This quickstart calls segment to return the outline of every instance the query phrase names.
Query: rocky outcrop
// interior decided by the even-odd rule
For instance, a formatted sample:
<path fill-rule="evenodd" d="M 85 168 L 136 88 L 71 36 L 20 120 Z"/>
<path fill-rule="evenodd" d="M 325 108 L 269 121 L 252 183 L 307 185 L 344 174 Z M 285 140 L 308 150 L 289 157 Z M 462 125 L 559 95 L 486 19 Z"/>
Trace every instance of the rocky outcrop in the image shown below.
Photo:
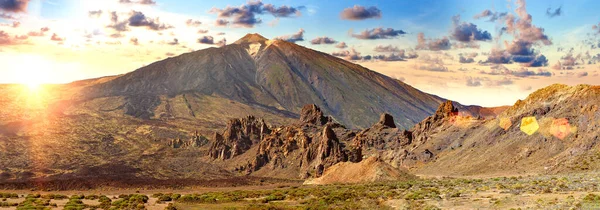
<path fill-rule="evenodd" d="M 295 125 L 274 128 L 270 134 L 263 137 L 259 143 L 257 153 L 255 157 L 250 163 L 236 168 L 237 172 L 252 173 L 261 170 L 273 171 L 282 170 L 292 171 L 297 178 L 315 177 L 320 176 L 325 168 L 340 162 L 348 161 L 350 153 L 340 139 L 341 138 L 348 140 L 353 136 L 349 130 L 345 129 L 340 125 L 336 123 L 329 117 L 324 116 L 320 108 L 315 105 L 307 105 L 303 108 L 299 123 Z"/>
<path fill-rule="evenodd" d="M 438 128 L 446 121 L 453 117 L 458 116 L 458 109 L 454 106 L 452 101 L 446 101 L 445 103 L 441 104 L 434 115 L 426 118 L 426 119 L 419 123 L 411 130 L 413 134 L 413 138 L 418 141 L 426 141 L 432 129 Z"/>
<path fill-rule="evenodd" d="M 182 148 L 197 147 L 195 148 L 201 147 L 208 144 L 209 142 L 207 138 L 201 135 L 196 131 L 192 137 L 188 140 L 187 141 L 183 140 L 180 138 L 171 140 L 168 144 L 170 147 L 175 148 Z"/>
<path fill-rule="evenodd" d="M 348 159 L 347 153 L 341 145 L 335 133 L 332 129 L 330 125 L 326 125 L 323 129 L 322 133 L 320 137 L 316 143 L 316 153 L 317 155 L 315 163 L 312 164 L 316 166 L 316 175 L 317 177 L 322 175 L 323 171 L 322 169 L 326 168 L 340 162 L 346 162 Z M 310 161 L 310 151 L 304 155 L 307 161 Z"/>
<path fill-rule="evenodd" d="M 388 162 L 395 166 L 398 165 L 395 161 L 400 161 L 397 158 L 398 154 L 405 153 L 404 148 L 412 142 L 412 132 L 397 128 L 396 128 L 394 120 L 392 116 L 386 113 L 385 113 L 380 116 L 380 120 L 371 127 L 360 132 L 352 139 L 352 151 L 351 162 L 360 162 L 363 158 L 363 156 L 379 156 L 387 162 Z"/>
<path fill-rule="evenodd" d="M 215 133 L 213 140 L 213 143 L 209 149 L 209 154 L 211 158 L 226 160 L 246 152 L 251 146 L 260 142 L 263 137 L 271 132 L 269 126 L 265 123 L 263 119 L 257 118 L 253 116 L 249 116 L 239 119 L 233 119 L 229 121 L 226 128 L 222 134 Z"/>
<path fill-rule="evenodd" d="M 393 116 L 392 116 L 389 114 L 385 113 L 381 115 L 379 121 L 376 125 L 378 125 L 391 128 L 396 128 L 396 127 Z"/>
<path fill-rule="evenodd" d="M 325 117 L 323 113 L 319 107 L 314 104 L 308 104 L 310 105 L 306 105 L 302 108 L 300 122 L 303 124 L 309 124 L 321 126 L 333 121 L 330 117 Z"/>

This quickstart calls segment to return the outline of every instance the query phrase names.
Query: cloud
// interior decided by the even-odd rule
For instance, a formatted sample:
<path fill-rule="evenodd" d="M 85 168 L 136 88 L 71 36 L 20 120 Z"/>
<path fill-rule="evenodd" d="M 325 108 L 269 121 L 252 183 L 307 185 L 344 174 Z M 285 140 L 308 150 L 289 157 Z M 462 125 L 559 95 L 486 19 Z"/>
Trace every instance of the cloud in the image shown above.
<path fill-rule="evenodd" d="M 501 13 L 495 12 L 493 12 L 488 9 L 487 9 L 474 16 L 474 19 L 490 18 L 486 21 L 493 22 L 503 18 L 508 14 L 505 12 Z"/>
<path fill-rule="evenodd" d="M 204 44 L 215 45 L 216 45 L 220 47 L 226 45 L 226 39 L 224 38 L 221 40 L 217 42 L 214 42 L 214 38 L 211 36 L 202 36 L 202 37 L 198 39 L 198 43 Z"/>
<path fill-rule="evenodd" d="M 311 39 L 311 43 L 315 45 L 324 44 L 334 44 L 338 42 L 336 41 L 332 38 L 328 37 L 318 37 L 316 38 L 312 40 Z"/>
<path fill-rule="evenodd" d="M 100 17 L 103 13 L 103 11 L 101 10 L 95 10 L 91 11 L 88 11 L 88 16 L 91 17 L 97 17 L 95 18 Z"/>
<path fill-rule="evenodd" d="M 156 5 L 156 2 L 153 0 L 146 0 L 134 1 L 136 2 L 129 0 L 119 0 L 119 3 L 126 4 L 133 4 L 150 5 Z"/>
<path fill-rule="evenodd" d="M 475 58 L 465 57 L 463 55 L 459 55 L 459 63 L 473 63 L 475 62 L 474 59 Z"/>
<path fill-rule="evenodd" d="M 30 0 L 0 0 L 0 10 L 7 12 L 19 13 L 23 13 L 26 12 L 28 4 Z"/>
<path fill-rule="evenodd" d="M 227 26 L 230 22 L 224 19 L 218 19 L 215 21 L 215 25 L 218 26 Z"/>
<path fill-rule="evenodd" d="M 588 72 L 579 72 L 575 75 L 579 78 L 588 76 Z"/>
<path fill-rule="evenodd" d="M 121 33 L 114 33 L 116 34 L 111 34 L 110 37 L 113 38 L 121 38 L 125 36 L 126 35 L 124 35 Z"/>
<path fill-rule="evenodd" d="M 197 33 L 200 34 L 205 34 L 209 32 L 210 31 L 206 30 L 200 29 L 200 31 L 199 29 Z"/>
<path fill-rule="evenodd" d="M 390 28 L 385 29 L 381 27 L 368 30 L 370 29 L 367 29 L 358 34 L 353 34 L 350 30 L 350 35 L 355 38 L 362 39 L 371 39 L 369 40 L 378 39 L 388 39 L 395 38 L 402 35 L 406 34 L 407 33 L 402 30 L 397 30 Z"/>
<path fill-rule="evenodd" d="M 382 61 L 405 61 L 404 56 L 403 54 L 397 54 L 393 53 L 389 55 L 381 55 L 373 56 L 373 59 L 376 59 Z"/>
<path fill-rule="evenodd" d="M 377 18 L 377 19 L 381 18 L 381 11 L 377 7 L 373 6 L 366 8 L 364 6 L 354 5 L 356 6 L 350 8 L 346 8 L 342 11 L 340 15 L 341 19 L 350 20 L 363 20 L 371 18 Z"/>
<path fill-rule="evenodd" d="M 220 18 L 228 18 L 232 20 L 231 22 L 234 26 L 252 28 L 256 25 L 262 23 L 261 19 L 255 16 L 260 15 L 267 13 L 272 15 L 275 17 L 296 17 L 301 16 L 300 9 L 304 7 L 298 7 L 298 8 L 286 6 L 277 7 L 271 4 L 264 4 L 259 0 L 257 1 L 249 1 L 245 4 L 238 7 L 234 7 L 228 6 L 225 9 L 213 8 L 208 12 L 215 13 Z"/>
<path fill-rule="evenodd" d="M 514 38 L 512 41 L 505 40 L 504 43 L 506 50 L 493 48 L 486 62 L 500 64 L 505 64 L 515 62 L 527 67 L 534 67 L 545 66 L 549 63 L 545 56 L 534 50 L 533 46 L 538 44 L 551 45 L 552 43 L 548 36 L 544 33 L 544 29 L 536 26 L 532 24 L 532 16 L 527 12 L 525 0 L 516 0 L 517 7 L 515 11 L 517 15 L 509 14 L 504 17 L 504 26 L 501 31 L 512 34 Z"/>
<path fill-rule="evenodd" d="M 377 52 L 391 52 L 391 54 L 389 55 L 379 55 L 373 56 L 373 59 L 375 59 L 383 61 L 405 61 L 405 59 L 411 59 L 416 58 L 419 56 L 413 51 L 407 52 L 403 49 L 398 49 L 400 48 L 390 45 L 385 46 L 381 45 L 379 45 L 375 47 L 374 51 Z"/>
<path fill-rule="evenodd" d="M 600 32 L 600 23 L 597 25 L 593 25 L 592 28 L 593 29 L 595 33 L 599 34 Z M 600 43 L 599 46 L 600 48 Z"/>
<path fill-rule="evenodd" d="M 475 87 L 482 86 L 482 82 L 481 81 L 482 79 L 478 77 L 472 77 L 468 76 L 470 77 L 466 77 L 466 85 L 470 87 Z"/>
<path fill-rule="evenodd" d="M 499 86 L 512 85 L 514 82 L 510 78 L 506 77 L 502 78 L 504 79 L 496 80 L 489 80 L 485 82 L 486 87 L 487 86 L 494 87 Z"/>
<path fill-rule="evenodd" d="M 28 38 L 27 36 L 12 36 L 6 32 L 0 30 L 0 46 L 13 45 L 21 44 L 23 42 L 20 40 L 24 40 Z"/>
<path fill-rule="evenodd" d="M 562 13 L 561 9 L 563 8 L 559 7 L 557 9 L 553 10 L 551 8 L 547 8 L 546 13 L 547 16 L 551 18 L 558 16 L 560 16 Z"/>
<path fill-rule="evenodd" d="M 55 41 L 60 42 L 65 41 L 65 38 L 59 36 L 55 33 L 53 33 L 53 35 L 51 37 L 51 41 Z"/>
<path fill-rule="evenodd" d="M 13 21 L 12 26 L 13 28 L 17 28 L 20 27 L 21 23 L 18 21 Z"/>
<path fill-rule="evenodd" d="M 441 39 L 432 39 L 430 40 L 426 39 L 424 33 L 420 32 L 419 34 L 418 32 L 417 39 L 418 43 L 415 49 L 420 50 L 429 50 L 433 51 L 448 50 L 450 49 L 452 45 L 451 45 L 449 40 L 446 36 Z"/>
<path fill-rule="evenodd" d="M 166 25 L 159 22 L 158 18 L 156 19 L 152 19 L 147 17 L 141 12 L 133 11 L 131 15 L 128 20 L 129 22 L 129 26 L 136 27 L 146 27 L 153 30 L 163 30 L 173 28 L 172 26 Z"/>
<path fill-rule="evenodd" d="M 44 27 L 42 28 L 38 31 L 32 31 L 27 34 L 28 36 L 32 36 L 37 37 L 45 36 L 45 33 L 49 31 L 50 29 L 48 27 Z"/>
<path fill-rule="evenodd" d="M 405 50 L 401 50 L 399 53 L 403 58 L 408 59 L 412 59 L 417 58 L 420 56 L 414 51 L 405 52 Z"/>
<path fill-rule="evenodd" d="M 185 21 L 187 22 L 185 22 L 188 27 L 197 27 L 201 25 L 203 23 L 197 20 L 189 19 L 187 20 Z"/>
<path fill-rule="evenodd" d="M 443 65 L 441 64 L 429 64 L 427 65 L 420 65 L 418 69 L 427 71 L 440 72 L 449 72 L 449 69 Z"/>
<path fill-rule="evenodd" d="M 133 37 L 130 39 L 130 43 L 133 45 L 137 45 L 135 46 L 139 45 L 139 41 L 138 38 Z"/>
<path fill-rule="evenodd" d="M 541 55 L 536 56 L 533 60 L 524 64 L 524 66 L 531 67 L 541 67 L 546 66 L 548 65 L 548 61 L 546 57 L 545 56 L 540 54 Z"/>
<path fill-rule="evenodd" d="M 511 57 L 512 56 L 505 51 L 507 50 L 502 50 L 492 49 L 492 50 L 489 54 L 486 63 L 501 64 L 507 64 L 512 63 Z"/>
<path fill-rule="evenodd" d="M 542 69 L 538 69 L 537 71 L 533 71 L 529 70 L 526 68 L 522 68 L 515 70 L 511 70 L 507 68 L 502 65 L 491 66 L 491 71 L 488 72 L 484 71 L 479 72 L 482 74 L 495 75 L 510 75 L 518 77 L 522 77 L 539 76 L 548 77 L 552 76 L 552 73 Z"/>
<path fill-rule="evenodd" d="M 285 6 L 285 5 L 278 8 L 274 6 L 271 4 L 266 4 L 263 9 L 268 12 L 274 16 L 279 18 L 280 17 L 300 16 L 301 16 L 300 8 L 304 8 L 302 7 L 297 8 L 291 7 Z"/>
<path fill-rule="evenodd" d="M 377 45 L 374 49 L 375 52 L 400 52 L 400 49 L 398 47 L 390 45 L 385 46 L 381 45 Z"/>
<path fill-rule="evenodd" d="M 345 42 L 341 42 L 336 45 L 334 46 L 337 48 L 344 49 L 348 47 L 346 43 Z"/>
<path fill-rule="evenodd" d="M 0 13 L 0 19 L 15 20 L 19 19 L 18 18 L 10 14 L 4 13 Z"/>
<path fill-rule="evenodd" d="M 574 66 L 579 64 L 581 64 L 576 61 L 581 60 L 582 60 L 580 54 L 576 56 L 573 55 L 572 48 L 567 54 L 561 57 L 562 62 L 562 66 Z"/>
<path fill-rule="evenodd" d="M 492 40 L 491 34 L 487 31 L 483 31 L 477 28 L 475 24 L 464 22 L 460 23 L 460 14 L 452 17 L 453 23 L 453 28 L 450 37 L 455 40 L 462 42 L 467 43 L 475 41 L 488 41 Z"/>
<path fill-rule="evenodd" d="M 210 45 L 214 44 L 214 38 L 211 36 L 202 36 L 202 37 L 198 39 L 198 43 L 205 44 L 212 44 Z"/>
<path fill-rule="evenodd" d="M 294 43 L 300 41 L 304 41 L 303 35 L 304 37 L 305 30 L 301 28 L 299 31 L 293 34 L 289 35 L 280 36 L 275 38 L 275 39 L 280 40 L 282 40 Z"/>
<path fill-rule="evenodd" d="M 216 33 L 216 35 L 225 35 L 225 33 L 223 32 L 220 32 Z"/>
<path fill-rule="evenodd" d="M 176 38 L 175 38 L 171 41 L 167 42 L 168 45 L 179 45 L 179 40 Z"/>
<path fill-rule="evenodd" d="M 333 52 L 332 54 L 333 56 L 342 57 L 347 60 L 362 60 L 362 58 L 361 53 L 357 52 L 354 48 L 349 49 L 351 50 L 345 50 L 337 52 Z"/>
<path fill-rule="evenodd" d="M 127 27 L 144 27 L 148 29 L 157 31 L 170 29 L 174 27 L 173 26 L 161 23 L 158 18 L 153 19 L 146 16 L 142 12 L 136 11 L 131 11 L 127 20 L 119 21 L 119 16 L 114 10 L 111 14 L 111 20 L 112 24 L 106 27 L 112 28 L 117 31 L 127 31 L 130 29 Z"/>

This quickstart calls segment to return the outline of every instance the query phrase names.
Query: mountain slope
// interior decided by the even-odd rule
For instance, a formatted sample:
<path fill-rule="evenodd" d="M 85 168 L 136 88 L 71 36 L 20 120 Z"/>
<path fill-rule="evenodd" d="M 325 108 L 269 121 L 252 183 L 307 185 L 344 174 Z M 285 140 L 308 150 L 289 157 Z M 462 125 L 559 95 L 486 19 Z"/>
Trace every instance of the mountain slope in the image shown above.
<path fill-rule="evenodd" d="M 527 99 L 519 101 L 496 118 L 484 120 L 452 115 L 433 119 L 429 118 L 415 126 L 413 130 L 415 138 L 406 148 L 404 156 L 396 162 L 398 166 L 405 167 L 416 173 L 432 175 L 479 175 L 484 174 L 495 175 L 568 172 L 576 171 L 600 169 L 600 112 L 598 108 L 600 101 L 600 87 L 585 85 L 574 86 L 552 85 L 532 93 Z M 530 135 L 524 132 L 531 128 L 534 133 Z M 450 110 L 455 109 L 450 105 Z"/>
<path fill-rule="evenodd" d="M 153 118 L 156 107 L 163 103 L 162 95 L 171 97 L 185 93 L 192 93 L 202 96 L 216 96 L 279 113 L 284 117 L 297 117 L 303 105 L 313 103 L 321 107 L 324 111 L 341 123 L 351 127 L 368 127 L 380 112 L 388 112 L 398 119 L 398 127 L 409 128 L 433 112 L 442 99 L 422 92 L 404 83 L 339 58 L 280 40 L 269 40 L 257 34 L 249 34 L 234 43 L 220 48 L 210 48 L 157 62 L 107 82 L 93 86 L 87 89 L 86 95 L 91 98 L 125 96 L 132 105 L 127 113 L 141 118 Z"/>

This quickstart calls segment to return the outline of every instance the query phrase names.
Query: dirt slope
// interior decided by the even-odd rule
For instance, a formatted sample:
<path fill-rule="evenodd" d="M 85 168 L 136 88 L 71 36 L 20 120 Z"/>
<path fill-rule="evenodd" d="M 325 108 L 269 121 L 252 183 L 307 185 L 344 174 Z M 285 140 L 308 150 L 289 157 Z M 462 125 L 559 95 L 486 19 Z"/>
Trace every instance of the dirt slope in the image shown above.
<path fill-rule="evenodd" d="M 387 163 L 376 157 L 370 157 L 357 163 L 347 162 L 342 162 L 327 168 L 322 176 L 318 178 L 306 180 L 303 184 L 314 184 L 319 185 L 328 184 L 351 183 L 377 182 L 386 181 L 403 181 L 417 178 L 413 175 L 411 175 L 406 172 L 393 167 Z"/>

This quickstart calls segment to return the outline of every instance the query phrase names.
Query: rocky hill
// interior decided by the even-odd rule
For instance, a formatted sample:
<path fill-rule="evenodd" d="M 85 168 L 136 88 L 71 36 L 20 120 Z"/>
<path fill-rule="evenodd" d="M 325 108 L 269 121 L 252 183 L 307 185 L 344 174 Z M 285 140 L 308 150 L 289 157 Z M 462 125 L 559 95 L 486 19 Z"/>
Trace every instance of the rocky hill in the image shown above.
<path fill-rule="evenodd" d="M 484 120 L 467 117 L 448 115 L 430 118 L 416 125 L 413 131 L 414 140 L 407 147 L 407 157 L 396 164 L 400 167 L 408 168 L 415 173 L 433 175 L 482 175 L 531 174 L 582 171 L 591 170 L 600 168 L 600 112 L 598 108 L 600 101 L 600 87 L 584 85 L 575 86 L 553 85 L 534 92 L 527 99 L 519 101 L 496 118 Z M 449 103 L 443 106 L 446 113 L 454 113 Z"/>

